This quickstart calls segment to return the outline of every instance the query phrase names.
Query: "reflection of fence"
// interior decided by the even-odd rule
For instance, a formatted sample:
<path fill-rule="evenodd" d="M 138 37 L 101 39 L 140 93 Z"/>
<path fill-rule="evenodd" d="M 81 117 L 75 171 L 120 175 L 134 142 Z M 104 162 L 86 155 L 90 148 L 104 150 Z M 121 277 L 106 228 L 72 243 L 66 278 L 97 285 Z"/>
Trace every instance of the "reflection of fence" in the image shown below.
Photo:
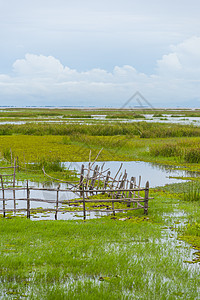
<path fill-rule="evenodd" d="M 126 189 L 108 189 L 104 188 L 100 189 L 86 189 L 84 184 L 82 185 L 82 189 L 77 189 L 72 192 L 80 193 L 78 194 L 82 196 L 80 198 L 68 200 L 61 200 L 59 196 L 61 192 L 67 192 L 72 190 L 64 189 L 60 189 L 60 185 L 58 185 L 57 189 L 53 188 L 41 188 L 29 187 L 28 180 L 26 187 L 11 187 L 5 188 L 4 186 L 1 188 L 2 192 L 2 199 L 0 199 L 3 203 L 3 207 L 0 211 L 6 218 L 6 213 L 11 212 L 26 212 L 28 218 L 30 218 L 31 212 L 37 213 L 42 212 L 55 212 L 55 219 L 57 220 L 58 212 L 78 212 L 82 211 L 84 219 L 86 219 L 86 213 L 89 212 L 111 212 L 111 213 L 135 210 L 140 209 L 144 209 L 144 213 L 147 214 L 148 212 L 149 188 L 149 184 L 147 181 L 145 188 L 134 188 L 134 187 Z M 31 191 L 47 191 L 56 194 L 56 199 L 47 199 L 31 198 Z M 9 197 L 11 198 L 4 197 L 7 191 L 15 192 L 18 191 L 26 191 L 26 197 L 17 198 Z M 31 208 L 31 202 L 50 203 L 54 205 L 54 208 Z M 16 201 L 26 201 L 26 207 L 22 208 L 16 208 Z M 10 201 L 14 200 L 15 204 L 14 208 L 6 209 L 6 202 Z M 105 195 L 100 199 L 93 199 L 87 194 L 94 195 L 99 195 L 97 194 Z M 123 205 L 120 207 L 115 207 L 116 203 L 120 203 Z M 60 204 L 65 204 L 66 206 L 60 207 Z M 144 197 L 140 196 L 140 192 L 143 192 L 143 196 Z"/>

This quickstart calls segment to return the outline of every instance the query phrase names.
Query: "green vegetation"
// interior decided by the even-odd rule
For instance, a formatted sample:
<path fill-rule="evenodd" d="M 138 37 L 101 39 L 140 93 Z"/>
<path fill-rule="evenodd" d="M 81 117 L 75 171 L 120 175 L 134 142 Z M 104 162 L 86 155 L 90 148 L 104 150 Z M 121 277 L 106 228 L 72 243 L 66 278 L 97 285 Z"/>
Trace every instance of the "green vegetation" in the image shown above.
<path fill-rule="evenodd" d="M 200 186 L 199 182 L 190 182 L 186 188 L 185 192 L 184 193 L 184 201 L 198 201 L 200 204 Z"/>
<path fill-rule="evenodd" d="M 62 221 L 33 221 L 7 214 L 7 218 L 0 218 L 0 277 L 1 283 L 0 294 L 1 299 L 167 299 L 198 299 L 200 282 L 198 264 L 200 259 L 200 182 L 198 177 L 191 182 L 183 182 L 150 190 L 150 196 L 155 198 L 149 202 L 149 215 L 144 217 L 142 210 L 94 219 Z M 183 168 L 187 170 L 199 170 L 200 154 L 199 150 L 200 136 L 200 128 L 196 126 L 142 122 L 124 123 L 115 122 L 116 118 L 129 119 L 146 117 L 144 111 L 111 110 L 31 109 L 7 109 L 0 112 L 0 117 L 9 120 L 37 120 L 65 120 L 74 118 L 86 120 L 81 124 L 51 123 L 30 123 L 19 125 L 6 124 L 0 126 L 0 137 L 1 165 L 7 165 L 14 157 L 18 159 L 20 168 L 16 179 L 31 179 L 35 181 L 45 181 L 42 169 L 43 165 L 48 174 L 56 178 L 71 180 L 77 180 L 75 172 L 64 168 L 62 161 L 88 161 L 89 153 L 92 149 L 92 161 L 103 147 L 103 149 L 97 160 L 140 160 L 166 164 Z M 200 110 L 189 111 L 185 110 L 156 110 L 146 113 L 161 117 L 167 114 L 171 116 L 200 116 Z M 88 125 L 86 119 L 92 119 L 92 115 L 106 115 L 106 119 L 101 124 L 94 120 L 93 125 Z M 192 257 L 190 245 L 195 249 L 196 253 Z M 195 263 L 192 269 L 188 263 Z M 115 121 L 108 123 L 109 118 Z"/>
<path fill-rule="evenodd" d="M 188 139 L 176 139 L 172 141 L 165 141 L 161 144 L 160 145 L 156 144 L 150 146 L 150 153 L 153 157 L 154 156 L 173 157 L 177 159 L 177 161 L 182 161 L 188 163 L 199 163 L 200 161 L 200 152 L 199 147 L 200 139 L 198 138 L 190 138 Z"/>
<path fill-rule="evenodd" d="M 167 124 L 161 123 L 150 123 L 142 121 L 137 123 L 115 123 L 107 124 L 109 123 L 95 124 L 77 124 L 55 123 L 28 123 L 19 125 L 11 124 L 0 125 L 0 135 L 11 135 L 15 134 L 30 135 L 72 135 L 83 134 L 93 136 L 113 136 L 118 135 L 127 136 L 125 135 L 137 136 L 141 138 L 159 138 L 182 137 L 196 137 L 200 136 L 200 127 L 195 126 L 191 125 Z"/>
<path fill-rule="evenodd" d="M 126 294 L 128 299 L 157 299 L 179 299 L 180 297 L 193 299 L 198 298 L 198 290 L 199 282 L 198 270 L 191 272 L 186 268 L 181 260 L 181 253 L 179 243 L 174 244 L 174 240 L 167 237 L 167 229 L 163 229 L 168 220 L 165 221 L 162 215 L 173 211 L 172 206 L 173 200 L 166 196 L 151 202 L 152 209 L 147 219 L 138 213 L 125 221 L 120 221 L 120 218 L 106 217 L 100 219 L 83 221 L 45 221 L 35 222 L 21 218 L 7 219 L 0 219 L 1 237 L 0 249 L 1 253 L 0 262 L 1 266 L 0 271 L 2 283 L 1 288 L 2 298 L 13 297 L 33 299 L 124 299 Z"/>
<path fill-rule="evenodd" d="M 23 118 L 33 117 L 38 118 L 36 117 L 66 116 L 70 116 L 72 117 L 88 115 L 88 116 L 95 115 L 107 115 L 111 116 L 118 115 L 124 115 L 131 116 L 134 114 L 142 115 L 144 114 L 148 114 L 157 115 L 155 114 L 163 115 L 163 114 L 171 116 L 199 117 L 200 117 L 200 109 L 193 109 L 195 110 L 187 109 L 150 109 L 146 108 L 136 109 L 126 109 L 128 108 L 120 109 L 102 109 L 104 108 L 97 109 L 93 108 L 87 109 L 79 109 L 61 108 L 63 109 L 58 108 L 54 108 L 48 109 L 50 108 L 1 108 L 0 113 L 0 118 L 7 117 L 13 118 L 18 117 L 25 117 Z"/>
<path fill-rule="evenodd" d="M 163 116 L 164 115 L 160 113 L 156 113 L 152 116 L 155 117 L 157 117 L 162 118 Z"/>

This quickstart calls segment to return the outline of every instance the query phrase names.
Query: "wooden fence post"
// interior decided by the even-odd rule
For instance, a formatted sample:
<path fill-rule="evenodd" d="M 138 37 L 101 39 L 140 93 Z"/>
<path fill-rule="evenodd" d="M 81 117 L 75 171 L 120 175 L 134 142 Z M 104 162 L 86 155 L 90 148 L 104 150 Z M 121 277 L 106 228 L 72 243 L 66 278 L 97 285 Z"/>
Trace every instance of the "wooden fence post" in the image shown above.
<path fill-rule="evenodd" d="M 83 211 L 84 221 L 86 219 L 86 215 L 85 202 L 84 188 L 84 183 L 82 186 L 82 190 L 83 204 Z"/>
<path fill-rule="evenodd" d="M 136 189 L 136 177 L 133 177 L 133 188 Z M 134 207 L 138 207 L 138 202 L 136 203 L 137 202 L 133 203 L 133 207 L 136 206 Z M 136 197 L 136 192 L 134 189 L 133 196 L 135 199 Z"/>
<path fill-rule="evenodd" d="M 30 192 L 28 184 L 28 179 L 27 182 L 27 218 L 31 219 L 30 218 Z"/>
<path fill-rule="evenodd" d="M 103 190 L 106 190 L 106 186 L 107 187 L 110 175 L 110 171 L 108 171 L 107 174 L 106 178 L 104 183 Z M 105 191 L 103 191 L 102 194 L 105 194 Z"/>
<path fill-rule="evenodd" d="M 119 189 L 116 194 L 116 199 L 118 199 L 121 192 L 122 194 L 122 198 L 123 196 L 123 191 L 122 191 L 124 188 L 124 183 L 126 179 L 127 176 L 126 171 L 126 169 L 122 178 L 121 183 L 120 180 L 118 181 L 120 182 Z M 118 189 L 118 186 L 117 187 Z"/>
<path fill-rule="evenodd" d="M 127 176 L 126 169 L 125 171 L 124 178 L 123 182 L 122 189 L 125 189 L 126 188 L 126 184 Z M 122 190 L 122 198 L 125 197 L 126 197 L 127 192 L 123 192 Z"/>
<path fill-rule="evenodd" d="M 138 188 L 139 190 L 140 188 L 141 180 L 141 176 L 139 176 L 139 179 Z M 138 199 L 139 197 L 140 199 L 140 193 L 138 189 Z"/>
<path fill-rule="evenodd" d="M 97 177 L 96 178 L 97 174 L 98 166 L 97 164 L 94 170 L 93 175 L 89 189 L 92 190 L 94 189 L 95 182 Z M 90 193 L 93 194 L 93 192 Z"/>
<path fill-rule="evenodd" d="M 56 205 L 55 219 L 56 221 L 57 219 L 58 208 L 59 200 L 59 195 L 60 183 L 57 188 L 57 192 Z"/>
<path fill-rule="evenodd" d="M 79 186 L 80 190 L 82 189 L 83 182 L 84 176 L 84 165 L 82 164 L 80 177 Z M 80 193 L 80 197 L 82 197 L 82 192 L 81 190 Z"/>
<path fill-rule="evenodd" d="M 16 159 L 14 159 L 14 167 L 13 182 L 13 193 L 14 207 L 14 215 L 16 212 L 16 198 L 15 195 L 16 197 L 15 192 L 15 180 L 16 166 Z"/>
<path fill-rule="evenodd" d="M 134 188 L 133 187 L 134 182 L 133 184 L 134 178 L 135 177 L 131 177 L 130 184 L 129 190 L 130 189 L 128 197 L 129 198 L 131 199 L 132 197 L 133 191 L 130 190 Z M 127 207 L 130 207 L 131 203 L 130 200 L 127 204 Z"/>
<path fill-rule="evenodd" d="M 145 195 L 144 210 L 144 214 L 146 214 L 147 216 L 148 212 L 148 207 L 149 193 L 149 181 L 146 182 L 145 191 Z"/>
<path fill-rule="evenodd" d="M 3 182 L 3 177 L 4 176 L 0 175 L 1 181 L 2 194 L 3 202 L 3 216 L 5 219 L 5 196 Z"/>

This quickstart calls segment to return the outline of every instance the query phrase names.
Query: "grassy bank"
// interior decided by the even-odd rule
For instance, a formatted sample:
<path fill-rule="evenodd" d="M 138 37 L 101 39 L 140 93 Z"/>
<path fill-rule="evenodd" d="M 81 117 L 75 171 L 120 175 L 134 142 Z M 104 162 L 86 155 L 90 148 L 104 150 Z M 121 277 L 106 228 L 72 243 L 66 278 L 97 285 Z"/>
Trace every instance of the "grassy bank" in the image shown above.
<path fill-rule="evenodd" d="M 198 147 L 200 140 L 200 138 L 174 138 L 164 139 L 160 138 L 142 139 L 138 137 L 128 136 L 92 136 L 80 134 L 79 135 L 69 136 L 50 136 L 28 136 L 22 135 L 0 136 L 0 141 L 1 157 L 9 158 L 10 148 L 14 157 L 18 157 L 19 161 L 22 166 L 26 163 L 38 162 L 42 160 L 53 161 L 88 161 L 90 150 L 92 150 L 92 160 L 94 160 L 99 151 L 103 149 L 98 158 L 99 161 L 107 161 L 111 160 L 120 161 L 125 161 L 138 160 L 173 165 L 187 166 L 190 170 L 199 170 L 199 165 L 198 164 L 200 155 Z"/>
<path fill-rule="evenodd" d="M 198 137 L 200 134 L 200 127 L 195 126 L 191 125 L 187 125 L 156 123 L 141 122 L 129 123 L 125 123 L 115 122 L 111 124 L 106 122 L 101 124 L 83 124 L 49 123 L 28 123 L 19 125 L 13 124 L 8 124 L 0 125 L 0 135 L 11 135 L 15 134 L 30 135 L 72 135 L 83 134 L 93 136 L 112 136 L 119 135 L 124 136 L 128 135 L 133 136 L 138 136 L 142 138 L 159 138 L 182 137 Z"/>
<path fill-rule="evenodd" d="M 191 271 L 183 260 L 189 260 L 190 254 L 189 248 L 176 240 L 175 231 L 168 228 L 175 228 L 182 218 L 176 216 L 176 212 L 182 209 L 183 203 L 179 203 L 177 194 L 173 196 L 167 191 L 159 191 L 153 190 L 152 195 L 156 196 L 155 200 L 151 200 L 148 218 L 143 215 L 138 211 L 133 214 L 131 218 L 124 221 L 119 218 L 105 217 L 100 219 L 83 221 L 45 221 L 35 222 L 21 218 L 7 219 L 0 219 L 1 237 L 0 251 L 1 299 L 25 298 L 32 299 L 171 299 L 198 299 L 199 293 L 199 272 L 197 267 Z M 190 215 L 195 215 L 195 209 L 189 204 Z M 184 218 L 185 223 L 187 220 L 189 215 Z"/>
<path fill-rule="evenodd" d="M 168 115 L 174 117 L 180 116 L 183 117 L 200 117 L 200 109 L 194 109 L 193 110 L 187 109 L 150 109 L 146 108 L 136 109 L 132 108 L 128 109 L 127 108 L 121 109 L 123 108 L 117 109 L 115 108 L 111 109 L 101 108 L 97 109 L 93 108 L 78 109 L 62 108 L 35 108 L 31 108 L 1 108 L 0 113 L 0 118 L 5 117 L 15 118 L 16 117 L 21 117 L 25 118 L 32 117 L 36 118 L 41 117 L 57 117 L 61 116 L 70 117 L 77 117 L 97 115 L 105 115 L 109 117 L 117 117 L 121 118 L 125 116 L 127 118 L 131 118 L 135 115 L 138 116 L 142 116 L 146 114 L 150 114 L 156 117 L 163 117 L 163 115 Z"/>
<path fill-rule="evenodd" d="M 0 293 L 1 299 L 184 299 L 199 299 L 200 293 L 199 265 L 200 235 L 200 191 L 198 177 L 195 184 L 186 183 L 176 184 L 150 190 L 150 196 L 155 198 L 149 202 L 149 216 L 143 216 L 143 210 L 90 220 L 58 221 L 31 221 L 24 218 L 15 217 L 6 219 L 0 217 L 0 278 L 1 282 Z M 145 122 L 135 124 L 89 125 L 44 124 L 6 125 L 0 126 L 0 146 L 1 156 L 10 161 L 12 152 L 12 157 L 18 157 L 21 169 L 17 175 L 17 179 L 29 179 L 43 181 L 42 166 L 53 177 L 65 179 L 76 179 L 76 175 L 63 169 L 61 161 L 88 161 L 89 153 L 92 149 L 92 161 L 96 156 L 99 150 L 103 148 L 98 160 L 120 160 L 125 161 L 140 160 L 184 167 L 188 170 L 199 170 L 199 156 L 200 128 L 192 126 L 184 126 L 168 124 L 149 124 Z M 73 116 L 87 117 L 93 113 L 74 110 L 63 112 L 51 110 L 52 116 L 68 117 Z M 47 111 L 30 111 L 29 117 L 49 117 Z M 108 111 L 114 120 L 119 116 L 119 112 Z M 14 117 L 24 117 L 26 112 L 22 111 Z M 196 255 L 191 254 L 190 245 L 196 249 Z M 158 115 L 159 111 L 154 112 Z"/>

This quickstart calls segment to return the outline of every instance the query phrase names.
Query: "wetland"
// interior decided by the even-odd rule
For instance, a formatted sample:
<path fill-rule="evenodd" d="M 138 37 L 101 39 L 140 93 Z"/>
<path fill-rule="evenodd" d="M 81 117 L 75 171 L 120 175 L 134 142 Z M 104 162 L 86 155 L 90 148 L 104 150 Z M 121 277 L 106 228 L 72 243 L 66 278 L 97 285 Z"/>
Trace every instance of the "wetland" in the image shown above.
<path fill-rule="evenodd" d="M 87 164 L 90 151 L 92 161 L 102 149 L 96 164 L 104 163 L 114 174 L 122 161 L 129 176 L 142 177 L 143 182 L 150 180 L 150 196 L 148 216 L 144 215 L 142 210 L 130 212 L 88 217 L 85 221 L 78 217 L 73 217 L 69 214 L 65 221 L 61 216 L 57 221 L 51 220 L 51 216 L 39 216 L 30 220 L 22 216 L 9 216 L 0 218 L 0 279 L 1 283 L 0 294 L 2 299 L 200 299 L 200 186 L 199 173 L 200 153 L 199 149 L 200 137 L 200 128 L 198 124 L 200 110 L 157 110 L 153 111 L 135 110 L 115 110 L 35 109 L 6 109 L 0 111 L 0 126 L 0 138 L 1 166 L 8 166 L 14 158 L 18 158 L 19 169 L 16 174 L 16 179 L 21 186 L 28 179 L 35 185 L 51 184 L 56 186 L 57 182 L 49 182 L 42 172 L 43 165 L 50 176 L 64 180 L 76 181 L 82 163 Z M 187 118 L 183 123 L 174 121 Z M 10 122 L 26 122 L 19 124 Z"/>

